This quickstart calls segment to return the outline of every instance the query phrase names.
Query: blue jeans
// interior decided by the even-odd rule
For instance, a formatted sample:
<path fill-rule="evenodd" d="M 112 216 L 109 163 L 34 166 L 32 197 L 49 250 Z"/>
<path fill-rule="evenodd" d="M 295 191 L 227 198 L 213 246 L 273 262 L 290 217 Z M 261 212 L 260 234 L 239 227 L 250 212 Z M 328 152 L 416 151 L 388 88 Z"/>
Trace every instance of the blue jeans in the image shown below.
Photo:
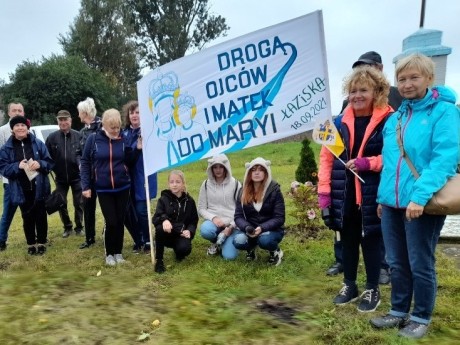
<path fill-rule="evenodd" d="M 226 239 L 222 245 L 222 257 L 227 260 L 232 260 L 236 259 L 238 255 L 238 251 L 233 244 L 233 240 L 235 236 L 239 231 L 235 229 L 230 236 L 226 238 Z M 217 237 L 220 231 L 212 221 L 206 220 L 202 224 L 200 231 L 201 235 L 204 239 L 208 240 L 213 243 L 216 243 Z"/>
<path fill-rule="evenodd" d="M 11 203 L 10 192 L 9 184 L 5 183 L 3 185 L 4 189 L 3 200 L 3 211 L 0 223 L 0 241 L 6 242 L 8 237 L 8 232 L 16 211 L 18 206 Z"/>
<path fill-rule="evenodd" d="M 262 249 L 270 251 L 274 251 L 279 249 L 279 244 L 282 240 L 284 236 L 284 231 L 270 231 L 262 232 L 258 237 L 254 238 L 248 236 L 244 232 L 238 231 L 233 240 L 233 243 L 236 248 L 240 250 L 244 250 L 248 251 L 254 249 L 257 245 Z"/>
<path fill-rule="evenodd" d="M 410 310 L 412 299 L 415 299 L 410 319 L 423 324 L 429 324 L 435 304 L 437 289 L 437 283 L 435 267 L 435 250 L 446 216 L 433 216 L 424 214 L 418 218 L 408 221 L 405 216 L 406 209 L 397 209 L 384 206 L 382 212 L 382 231 L 387 255 L 387 259 L 391 272 L 391 315 L 402 317 L 407 316 Z"/>

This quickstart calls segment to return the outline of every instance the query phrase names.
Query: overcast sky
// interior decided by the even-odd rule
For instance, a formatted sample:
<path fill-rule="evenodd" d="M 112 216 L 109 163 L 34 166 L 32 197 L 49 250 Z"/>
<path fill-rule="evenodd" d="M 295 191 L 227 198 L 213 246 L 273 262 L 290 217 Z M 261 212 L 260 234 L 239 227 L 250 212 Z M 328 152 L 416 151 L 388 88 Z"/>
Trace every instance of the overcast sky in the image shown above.
<path fill-rule="evenodd" d="M 421 0 L 389 0 L 385 1 L 359 0 L 210 0 L 212 12 L 224 16 L 227 20 L 230 30 L 228 36 L 215 42 L 220 42 L 318 10 L 323 10 L 323 15 L 333 115 L 340 110 L 343 97 L 341 91 L 342 79 L 349 71 L 353 62 L 364 52 L 374 50 L 382 55 L 385 72 L 389 80 L 393 81 L 394 66 L 391 60 L 401 52 L 403 39 L 419 30 L 421 4 Z M 80 0 L 0 0 L 0 78 L 9 83 L 9 74 L 14 72 L 18 64 L 25 60 L 38 61 L 53 54 L 61 54 L 62 51 L 57 39 L 60 33 L 66 33 L 70 24 L 78 13 Z M 459 0 L 426 0 L 425 28 L 443 31 L 442 44 L 454 49 L 448 59 L 446 83 L 460 94 L 460 7 Z"/>

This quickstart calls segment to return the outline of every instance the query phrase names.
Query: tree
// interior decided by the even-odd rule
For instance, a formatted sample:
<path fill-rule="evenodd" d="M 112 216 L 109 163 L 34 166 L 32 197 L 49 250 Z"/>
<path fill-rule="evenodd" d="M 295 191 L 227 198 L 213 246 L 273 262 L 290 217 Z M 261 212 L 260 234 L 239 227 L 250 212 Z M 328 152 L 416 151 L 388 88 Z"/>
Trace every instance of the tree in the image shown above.
<path fill-rule="evenodd" d="M 125 0 L 126 11 L 137 36 L 137 43 L 142 52 L 146 64 L 153 68 L 184 56 L 189 49 L 193 51 L 202 49 L 206 43 L 215 39 L 222 35 L 225 36 L 228 29 L 225 19 L 219 15 L 215 16 L 209 13 L 208 0 Z"/>
<path fill-rule="evenodd" d="M 309 181 L 315 184 L 318 182 L 317 171 L 318 171 L 313 150 L 310 146 L 310 142 L 308 138 L 305 138 L 302 142 L 302 147 L 300 155 L 300 160 L 299 165 L 295 173 L 296 180 L 302 183 L 304 183 Z"/>
<path fill-rule="evenodd" d="M 69 31 L 66 36 L 60 34 L 59 41 L 66 55 L 75 55 L 80 57 L 91 67 L 100 71 L 118 88 L 125 99 L 131 99 L 136 97 L 136 83 L 140 76 L 140 68 L 136 51 L 136 44 L 133 38 L 134 33 L 127 21 L 123 12 L 123 0 L 81 0 L 81 7 L 79 15 L 75 18 L 74 23 L 69 27 Z"/>
<path fill-rule="evenodd" d="M 11 83 L 4 85 L 0 90 L 4 104 L 8 104 L 11 100 L 19 101 L 24 105 L 26 114 L 35 124 L 46 123 L 55 123 L 55 114 L 61 109 L 69 110 L 75 118 L 77 114 L 76 105 L 87 97 L 94 98 L 98 111 L 103 111 L 110 108 L 119 106 L 116 91 L 103 74 L 88 67 L 79 57 L 53 56 L 49 58 L 44 58 L 41 63 L 25 61 L 18 66 L 15 72 L 11 77 Z M 73 123 L 75 128 L 81 127 L 80 119 L 76 119 Z"/>

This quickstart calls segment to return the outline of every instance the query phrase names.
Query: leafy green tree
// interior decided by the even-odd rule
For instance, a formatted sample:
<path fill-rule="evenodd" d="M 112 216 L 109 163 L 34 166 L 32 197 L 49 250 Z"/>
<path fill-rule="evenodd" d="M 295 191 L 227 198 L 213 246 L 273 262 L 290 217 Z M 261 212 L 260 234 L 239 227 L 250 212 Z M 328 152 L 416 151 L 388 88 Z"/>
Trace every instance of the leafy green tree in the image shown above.
<path fill-rule="evenodd" d="M 295 173 L 296 180 L 302 183 L 309 181 L 316 185 L 318 179 L 317 174 L 318 170 L 313 150 L 310 146 L 310 142 L 308 138 L 305 138 L 302 142 L 302 147 L 300 155 L 300 160 L 299 165 Z"/>
<path fill-rule="evenodd" d="M 127 14 L 134 29 L 137 37 L 137 43 L 147 65 L 153 68 L 184 56 L 188 50 L 194 51 L 202 49 L 205 44 L 221 36 L 225 36 L 228 29 L 225 19 L 221 15 L 211 15 L 207 0 L 125 0 L 124 2 Z"/>
<path fill-rule="evenodd" d="M 66 35 L 60 35 L 59 40 L 66 55 L 73 55 L 81 57 L 89 66 L 102 72 L 121 93 L 125 99 L 131 99 L 136 97 L 136 83 L 140 76 L 140 70 L 133 30 L 127 21 L 123 12 L 123 0 L 81 0 L 81 9 Z"/>
<path fill-rule="evenodd" d="M 27 117 L 31 119 L 34 124 L 47 123 L 55 123 L 55 114 L 61 109 L 68 109 L 74 118 L 73 125 L 76 129 L 82 126 L 77 116 L 77 103 L 89 97 L 94 98 L 98 111 L 102 112 L 106 109 L 119 106 L 116 91 L 103 74 L 90 68 L 81 58 L 73 56 L 67 57 L 54 55 L 49 58 L 45 58 L 40 62 L 33 62 L 25 61 L 19 65 L 11 78 L 11 83 L 7 84 L 0 88 L 0 94 L 5 105 L 14 100 L 19 100 L 23 103 Z"/>

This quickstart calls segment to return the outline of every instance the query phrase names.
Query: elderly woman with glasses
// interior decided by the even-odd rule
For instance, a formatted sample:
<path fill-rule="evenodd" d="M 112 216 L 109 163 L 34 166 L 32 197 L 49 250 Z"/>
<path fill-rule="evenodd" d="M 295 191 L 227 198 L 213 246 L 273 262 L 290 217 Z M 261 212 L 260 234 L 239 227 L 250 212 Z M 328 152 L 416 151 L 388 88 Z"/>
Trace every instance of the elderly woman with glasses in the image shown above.
<path fill-rule="evenodd" d="M 238 195 L 236 205 L 234 220 L 239 231 L 235 236 L 233 241 L 234 245 L 237 249 L 247 251 L 247 260 L 251 261 L 256 259 L 256 254 L 255 250 L 256 246 L 269 252 L 269 263 L 276 266 L 280 265 L 283 255 L 283 251 L 278 247 L 284 236 L 285 210 L 285 205 L 283 196 L 278 183 L 272 179 L 271 168 L 271 161 L 259 157 L 246 164 L 246 170 L 242 189 Z"/>

